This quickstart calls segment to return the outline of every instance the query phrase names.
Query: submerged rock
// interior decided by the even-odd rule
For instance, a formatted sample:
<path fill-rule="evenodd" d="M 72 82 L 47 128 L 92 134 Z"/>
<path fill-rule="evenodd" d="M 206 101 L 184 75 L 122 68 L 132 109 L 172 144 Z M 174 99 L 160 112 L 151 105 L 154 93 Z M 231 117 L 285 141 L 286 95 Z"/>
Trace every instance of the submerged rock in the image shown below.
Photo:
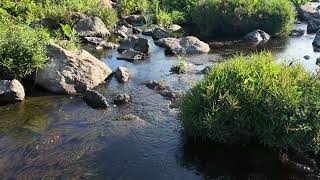
<path fill-rule="evenodd" d="M 300 37 L 304 35 L 305 34 L 305 30 L 300 28 L 296 28 L 291 31 L 291 36 L 294 37 Z"/>
<path fill-rule="evenodd" d="M 15 80 L 1 80 L 0 83 L 0 105 L 22 101 L 25 99 L 25 93 L 23 85 L 17 80 L 13 79 Z"/>
<path fill-rule="evenodd" d="M 148 53 L 149 49 L 148 41 L 147 39 L 135 36 L 130 36 L 126 39 L 120 40 L 120 46 L 118 48 L 118 52 L 122 53 L 122 52 L 126 50 L 131 50 L 129 49 L 136 51 L 146 54 Z"/>
<path fill-rule="evenodd" d="M 145 54 L 141 53 L 137 51 L 135 51 L 131 49 L 123 51 L 120 57 L 117 57 L 118 60 L 123 60 L 131 62 L 136 62 L 144 59 L 145 58 Z"/>
<path fill-rule="evenodd" d="M 155 42 L 158 46 L 166 48 L 166 54 L 180 55 L 189 54 L 193 54 L 206 53 L 210 51 L 210 48 L 208 44 L 201 41 L 197 38 L 192 36 L 188 36 L 188 37 L 178 39 L 174 38 L 167 38 L 161 39 Z"/>
<path fill-rule="evenodd" d="M 116 96 L 114 100 L 114 104 L 119 105 L 123 105 L 129 103 L 131 99 L 131 96 L 127 94 L 120 94 Z"/>
<path fill-rule="evenodd" d="M 144 84 L 150 89 L 155 90 L 164 90 L 168 88 L 167 83 L 166 85 L 166 81 L 162 80 L 156 81 L 152 80 L 148 80 L 150 81 L 146 81 Z"/>
<path fill-rule="evenodd" d="M 169 38 L 172 37 L 171 33 L 161 28 L 155 28 L 152 35 L 152 38 L 156 40 L 165 38 Z"/>
<path fill-rule="evenodd" d="M 270 35 L 267 33 L 261 30 L 258 29 L 254 31 L 249 33 L 248 34 L 244 36 L 243 40 L 248 43 L 252 44 L 256 44 L 265 43 L 270 40 Z"/>
<path fill-rule="evenodd" d="M 96 91 L 92 90 L 88 90 L 84 93 L 83 97 L 84 101 L 90 106 L 93 108 L 109 108 L 109 106 L 105 97 Z"/>
<path fill-rule="evenodd" d="M 75 31 L 79 34 L 80 37 L 86 37 L 90 36 L 95 37 L 101 37 L 110 36 L 110 32 L 109 31 L 103 22 L 99 17 L 87 17 L 83 19 L 82 19 L 77 23 L 74 26 Z"/>
<path fill-rule="evenodd" d="M 195 67 L 194 65 L 190 63 L 184 62 L 185 63 L 181 63 L 173 66 L 170 71 L 177 74 L 184 74 L 189 73 L 194 71 Z"/>
<path fill-rule="evenodd" d="M 136 26 L 141 26 L 145 24 L 146 24 L 146 18 L 142 15 L 132 15 L 125 17 L 125 21 L 131 25 Z"/>
<path fill-rule="evenodd" d="M 129 76 L 129 71 L 126 67 L 120 66 L 119 66 L 116 71 L 116 78 L 117 78 L 119 82 L 124 83 L 128 82 L 129 80 L 130 74 Z"/>
<path fill-rule="evenodd" d="M 128 114 L 128 115 L 119 116 L 114 119 L 117 121 L 142 121 L 142 119 L 141 118 L 137 116 L 132 114 Z"/>
<path fill-rule="evenodd" d="M 44 68 L 35 73 L 33 77 L 35 82 L 40 86 L 54 93 L 61 94 L 72 94 L 84 92 L 88 89 L 91 89 L 104 82 L 107 77 L 112 73 L 112 70 L 105 64 L 93 56 L 85 50 L 77 51 L 68 51 L 54 44 L 50 44 L 52 45 L 48 45 L 47 51 L 47 55 L 49 59 Z"/>

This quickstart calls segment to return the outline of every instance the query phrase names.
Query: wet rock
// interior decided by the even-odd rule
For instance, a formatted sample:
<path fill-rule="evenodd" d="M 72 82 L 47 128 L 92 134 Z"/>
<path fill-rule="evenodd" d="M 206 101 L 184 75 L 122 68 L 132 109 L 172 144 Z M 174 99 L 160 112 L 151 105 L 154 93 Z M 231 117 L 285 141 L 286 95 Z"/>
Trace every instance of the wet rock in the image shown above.
<path fill-rule="evenodd" d="M 201 69 L 201 73 L 205 75 L 209 74 L 212 68 L 211 66 L 206 66 L 202 71 Z"/>
<path fill-rule="evenodd" d="M 188 36 L 188 37 L 178 39 L 174 38 L 167 38 L 161 39 L 155 42 L 158 46 L 166 48 L 166 54 L 180 55 L 189 54 L 193 54 L 206 53 L 210 51 L 210 49 L 209 45 L 201 41 L 197 38 L 192 36 Z"/>
<path fill-rule="evenodd" d="M 309 60 L 311 57 L 309 55 L 305 55 L 304 58 L 304 59 Z"/>
<path fill-rule="evenodd" d="M 0 83 L 0 105 L 22 101 L 25 99 L 25 93 L 23 85 L 17 80 L 13 79 L 15 80 L 1 80 Z"/>
<path fill-rule="evenodd" d="M 129 80 L 130 74 L 129 76 L 129 71 L 126 67 L 120 66 L 119 66 L 116 71 L 116 78 L 117 78 L 119 82 L 124 83 L 128 82 Z"/>
<path fill-rule="evenodd" d="M 184 91 L 178 91 L 166 90 L 162 90 L 164 91 L 160 91 L 160 95 L 161 95 L 167 99 L 173 101 L 178 99 L 184 96 L 185 96 L 186 92 Z"/>
<path fill-rule="evenodd" d="M 173 73 L 180 74 L 184 74 L 189 73 L 194 71 L 195 67 L 193 64 L 185 62 L 184 62 L 173 66 L 170 71 Z"/>
<path fill-rule="evenodd" d="M 311 34 L 312 33 L 316 33 L 320 28 L 320 19 L 312 19 L 314 20 L 309 20 L 308 22 L 307 29 L 307 33 Z"/>
<path fill-rule="evenodd" d="M 121 53 L 126 50 L 131 50 L 129 49 L 136 51 L 147 54 L 149 50 L 148 40 L 147 39 L 135 36 L 130 36 L 126 39 L 120 40 L 120 45 L 117 51 Z"/>
<path fill-rule="evenodd" d="M 95 37 L 84 37 L 84 41 L 85 39 L 86 41 L 99 46 L 96 47 L 96 51 L 98 48 L 99 50 L 102 49 L 115 49 L 119 47 L 119 45 L 114 43 L 108 42 L 106 42 L 103 38 Z"/>
<path fill-rule="evenodd" d="M 153 34 L 154 28 L 148 28 L 142 31 L 142 35 L 148 36 L 152 36 Z"/>
<path fill-rule="evenodd" d="M 105 97 L 96 91 L 92 90 L 88 90 L 84 93 L 83 97 L 84 101 L 90 106 L 93 108 L 97 109 L 98 108 L 109 108 L 109 106 Z"/>
<path fill-rule="evenodd" d="M 132 15 L 125 17 L 125 21 L 129 24 L 133 26 L 141 26 L 145 24 L 146 24 L 146 18 L 142 15 Z"/>
<path fill-rule="evenodd" d="M 155 90 L 164 90 L 168 88 L 167 83 L 166 85 L 166 81 L 162 80 L 156 81 L 152 80 L 148 80 L 150 81 L 146 81 L 144 84 L 150 89 Z"/>
<path fill-rule="evenodd" d="M 301 19 L 303 21 L 307 21 L 315 19 L 320 19 L 320 15 L 315 7 L 308 3 L 306 4 L 301 6 L 297 8 L 298 15 L 299 19 Z"/>
<path fill-rule="evenodd" d="M 77 32 L 80 37 L 101 37 L 110 36 L 110 32 L 109 31 L 103 22 L 99 17 L 88 17 L 83 19 L 82 19 L 77 23 L 74 26 L 75 31 Z"/>
<path fill-rule="evenodd" d="M 131 96 L 127 94 L 120 94 L 116 96 L 114 100 L 114 104 L 119 105 L 123 105 L 129 103 L 131 99 Z"/>
<path fill-rule="evenodd" d="M 171 25 L 167 28 L 166 29 L 167 31 L 172 32 L 179 32 L 183 31 L 182 27 L 176 24 L 173 24 Z"/>
<path fill-rule="evenodd" d="M 320 56 L 318 59 L 317 57 L 316 64 L 316 65 L 320 66 Z"/>
<path fill-rule="evenodd" d="M 119 37 L 123 39 L 127 39 L 128 37 L 127 32 L 128 34 L 128 28 L 127 27 L 123 25 L 119 25 L 119 27 L 118 25 L 115 31 L 115 34 Z"/>
<path fill-rule="evenodd" d="M 294 37 L 300 37 L 304 35 L 305 34 L 305 30 L 300 28 L 296 28 L 291 31 L 291 36 Z"/>
<path fill-rule="evenodd" d="M 136 27 L 134 27 L 133 26 L 132 31 L 134 34 L 138 34 L 142 32 L 142 30 Z"/>
<path fill-rule="evenodd" d="M 127 20 L 121 19 L 122 20 L 118 21 L 118 26 L 124 26 L 128 28 L 132 28 L 133 26 L 126 21 Z"/>
<path fill-rule="evenodd" d="M 157 40 L 165 38 L 168 38 L 172 37 L 171 33 L 161 28 L 155 28 L 153 32 L 152 37 L 153 39 Z"/>
<path fill-rule="evenodd" d="M 267 33 L 263 31 L 258 29 L 259 30 L 256 30 L 252 32 L 251 32 L 244 36 L 243 40 L 248 43 L 252 44 L 256 44 L 256 45 L 261 43 L 265 43 L 270 40 L 270 35 Z"/>
<path fill-rule="evenodd" d="M 114 43 L 108 42 L 104 42 L 106 43 L 101 44 L 102 47 L 106 49 L 116 49 L 120 46 L 119 45 Z"/>
<path fill-rule="evenodd" d="M 131 49 L 123 51 L 120 57 L 117 57 L 118 60 L 123 60 L 131 62 L 136 62 L 144 59 L 145 58 L 145 54 L 141 53 L 142 52 L 135 51 Z"/>
<path fill-rule="evenodd" d="M 47 50 L 47 55 L 49 59 L 46 64 L 44 68 L 35 73 L 33 77 L 35 82 L 40 86 L 54 93 L 61 94 L 72 94 L 84 92 L 88 89 L 91 89 L 104 82 L 107 77 L 113 72 L 107 65 L 96 58 L 86 51 L 85 50 L 77 51 L 68 51 L 54 44 L 49 44 Z"/>
<path fill-rule="evenodd" d="M 132 114 L 127 114 L 129 115 L 119 116 L 114 119 L 117 121 L 142 121 L 142 119 L 141 118 L 137 116 Z"/>
<path fill-rule="evenodd" d="M 96 46 L 95 49 L 96 51 L 100 51 L 104 49 L 103 48 L 102 46 Z"/>
<path fill-rule="evenodd" d="M 316 52 L 320 52 L 320 32 L 319 30 L 316 34 L 315 38 L 312 44 L 313 45 L 315 53 Z"/>

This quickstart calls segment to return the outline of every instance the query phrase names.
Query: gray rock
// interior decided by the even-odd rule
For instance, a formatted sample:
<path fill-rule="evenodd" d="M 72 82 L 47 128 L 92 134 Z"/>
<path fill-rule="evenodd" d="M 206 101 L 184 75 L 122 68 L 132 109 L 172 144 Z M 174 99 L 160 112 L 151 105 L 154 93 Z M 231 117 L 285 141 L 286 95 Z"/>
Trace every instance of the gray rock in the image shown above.
<path fill-rule="evenodd" d="M 115 34 L 119 37 L 123 39 L 127 39 L 128 37 L 127 32 L 128 34 L 128 28 L 126 26 L 122 25 L 119 26 L 118 25 L 116 31 L 115 29 Z"/>
<path fill-rule="evenodd" d="M 316 65 L 320 66 L 320 57 L 316 59 Z"/>
<path fill-rule="evenodd" d="M 173 24 L 171 25 L 167 28 L 166 29 L 167 31 L 172 32 L 179 32 L 183 31 L 182 27 L 176 24 Z"/>
<path fill-rule="evenodd" d="M 122 52 L 121 56 L 117 57 L 118 60 L 123 60 L 131 62 L 136 62 L 144 59 L 145 58 L 145 54 L 141 53 L 142 52 L 135 51 L 131 49 L 127 50 L 126 50 Z"/>
<path fill-rule="evenodd" d="M 185 62 L 186 63 L 180 63 L 176 65 L 173 66 L 170 71 L 177 74 L 184 74 L 189 73 L 194 71 L 195 67 L 193 64 Z"/>
<path fill-rule="evenodd" d="M 252 32 L 251 32 L 244 36 L 243 40 L 248 43 L 252 44 L 256 44 L 265 43 L 270 40 L 270 35 L 267 33 L 263 31 L 258 29 L 259 30 L 256 30 Z"/>
<path fill-rule="evenodd" d="M 0 83 L 0 104 L 2 105 L 6 104 L 11 103 L 22 101 L 25 99 L 25 93 L 23 85 L 17 80 L 13 79 L 15 80 L 1 80 Z"/>
<path fill-rule="evenodd" d="M 156 45 L 166 48 L 166 54 L 182 55 L 189 54 L 193 54 L 206 53 L 210 51 L 210 49 L 209 45 L 201 41 L 197 38 L 192 36 L 188 36 L 188 37 L 178 39 L 174 38 L 167 38 L 161 39 L 155 42 Z"/>
<path fill-rule="evenodd" d="M 165 38 L 169 38 L 172 37 L 171 33 L 161 28 L 155 28 L 152 35 L 152 38 L 156 40 Z"/>
<path fill-rule="evenodd" d="M 124 26 L 128 28 L 132 28 L 133 26 L 126 21 L 127 20 L 122 19 L 118 21 L 118 26 Z"/>
<path fill-rule="evenodd" d="M 142 32 L 142 30 L 136 27 L 134 27 L 133 26 L 132 31 L 134 34 L 138 34 Z"/>
<path fill-rule="evenodd" d="M 316 33 L 320 28 L 320 19 L 313 19 L 308 21 L 307 29 L 307 33 L 311 34 L 312 33 Z"/>
<path fill-rule="evenodd" d="M 109 106 L 105 97 L 96 91 L 92 90 L 88 90 L 84 93 L 83 97 L 84 101 L 90 106 L 93 108 L 109 108 Z"/>
<path fill-rule="evenodd" d="M 116 71 L 116 78 L 117 78 L 119 82 L 124 83 L 128 82 L 129 80 L 130 74 L 129 76 L 129 71 L 126 67 L 120 66 L 119 66 Z"/>
<path fill-rule="evenodd" d="M 105 44 L 101 44 L 102 47 L 106 49 L 116 49 L 120 46 L 119 45 L 114 43 L 108 42 L 103 43 Z"/>
<path fill-rule="evenodd" d="M 33 28 L 41 27 L 46 28 L 52 30 L 58 30 L 60 27 L 60 25 L 52 20 L 51 18 L 42 18 L 44 19 L 36 20 L 35 20 L 30 23 L 30 27 Z"/>
<path fill-rule="evenodd" d="M 96 58 L 86 51 L 83 50 L 75 52 L 76 51 L 68 51 L 54 44 L 49 44 L 47 50 L 47 55 L 49 59 L 44 68 L 35 73 L 33 77 L 36 83 L 40 86 L 54 93 L 61 94 L 72 94 L 84 92 L 88 89 L 92 89 L 98 85 L 104 82 L 107 77 L 112 73 L 112 70 L 105 64 Z"/>
<path fill-rule="evenodd" d="M 206 66 L 202 71 L 201 69 L 201 73 L 205 75 L 209 74 L 212 68 L 211 66 Z"/>
<path fill-rule="evenodd" d="M 149 49 L 148 41 L 147 39 L 135 36 L 130 36 L 126 39 L 120 40 L 120 45 L 117 51 L 121 53 L 126 50 L 131 50 L 129 49 L 136 51 L 146 54 L 148 53 Z"/>
<path fill-rule="evenodd" d="M 155 90 L 163 90 L 168 89 L 168 87 L 166 83 L 166 81 L 162 80 L 156 81 L 152 80 L 148 80 L 150 81 L 146 81 L 144 84 L 150 89 Z"/>
<path fill-rule="evenodd" d="M 320 29 L 316 34 L 315 38 L 312 44 L 313 44 L 314 50 L 316 52 L 320 52 Z"/>
<path fill-rule="evenodd" d="M 305 55 L 304 58 L 304 59 L 309 60 L 311 57 L 309 55 Z"/>
<path fill-rule="evenodd" d="M 146 18 L 142 15 L 132 15 L 125 17 L 124 21 L 125 20 L 128 24 L 135 26 L 141 26 L 145 24 L 146 24 Z"/>
<path fill-rule="evenodd" d="M 89 17 L 82 19 L 77 23 L 74 26 L 75 31 L 79 34 L 80 37 L 86 37 L 90 36 L 95 37 L 101 37 L 110 36 L 110 32 L 109 31 L 103 22 L 99 17 Z"/>
<path fill-rule="evenodd" d="M 120 94 L 116 96 L 114 100 L 114 104 L 119 105 L 123 105 L 129 103 L 131 99 L 131 96 L 127 94 Z"/>
<path fill-rule="evenodd" d="M 68 17 L 68 22 L 71 22 L 76 23 L 83 19 L 87 18 L 88 16 L 86 14 L 78 12 L 72 12 Z"/>
<path fill-rule="evenodd" d="M 316 8 L 310 4 L 307 3 L 307 4 L 301 6 L 297 8 L 298 15 L 299 19 L 301 19 L 303 21 L 309 21 L 315 19 L 320 19 L 320 15 Z"/>
<path fill-rule="evenodd" d="M 142 31 L 142 35 L 148 36 L 152 36 L 153 34 L 154 28 L 148 28 Z"/>
<path fill-rule="evenodd" d="M 184 91 L 177 91 L 167 90 L 163 90 L 165 91 L 160 91 L 160 95 L 161 95 L 165 98 L 172 101 L 176 100 L 184 96 L 187 93 Z"/>
<path fill-rule="evenodd" d="M 84 37 L 84 38 L 86 41 L 99 46 L 96 47 L 97 50 L 97 48 L 100 49 L 115 49 L 119 47 L 119 45 L 114 43 L 108 42 L 106 42 L 103 38 L 95 37 Z"/>
<path fill-rule="evenodd" d="M 300 28 L 296 28 L 291 31 L 291 36 L 294 37 L 300 37 L 304 35 L 305 34 L 305 30 Z"/>

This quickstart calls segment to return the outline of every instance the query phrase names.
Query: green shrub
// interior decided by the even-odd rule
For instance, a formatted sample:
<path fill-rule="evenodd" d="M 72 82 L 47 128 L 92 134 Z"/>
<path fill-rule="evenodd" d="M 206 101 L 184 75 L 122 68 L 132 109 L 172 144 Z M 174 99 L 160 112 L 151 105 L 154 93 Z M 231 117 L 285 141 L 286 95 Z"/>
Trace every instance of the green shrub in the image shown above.
<path fill-rule="evenodd" d="M 311 0 L 289 0 L 296 6 L 300 6 L 305 4 L 309 2 Z"/>
<path fill-rule="evenodd" d="M 150 5 L 148 0 L 119 0 L 119 4 L 121 15 L 127 16 L 133 13 L 139 12 L 143 13 L 147 12 Z"/>
<path fill-rule="evenodd" d="M 2 9 L 1 11 L 4 12 L 4 11 L 10 15 L 11 15 L 11 17 L 18 21 L 26 23 L 30 23 L 33 18 L 33 12 L 36 7 L 36 4 L 31 0 L 22 0 L 18 1 L 8 0 L 1 0 L 0 3 L 0 9 Z M 1 15 L 2 13 L 0 12 L 0 13 Z"/>
<path fill-rule="evenodd" d="M 0 24 L 0 78 L 16 78 L 20 79 L 31 73 L 37 69 L 42 67 L 46 60 L 46 50 L 45 46 L 49 38 L 48 33 L 42 29 L 31 29 L 30 27 L 23 25 L 17 25 L 13 22 L 9 24 Z"/>
<path fill-rule="evenodd" d="M 267 146 L 283 148 L 291 148 L 301 151 L 319 151 L 320 145 L 320 78 L 314 76 L 307 72 L 299 65 L 287 66 L 276 63 L 275 58 L 272 54 L 263 52 L 263 53 L 246 56 L 237 56 L 224 63 L 216 65 L 206 77 L 192 88 L 183 99 L 179 106 L 180 110 L 179 117 L 182 121 L 185 133 L 190 137 L 197 139 L 203 139 L 216 141 L 224 143 L 237 143 L 246 144 L 258 142 Z"/>
<path fill-rule="evenodd" d="M 192 13 L 192 21 L 197 27 L 199 33 L 204 36 L 233 35 L 243 35 L 257 29 L 261 29 L 275 36 L 285 36 L 289 34 L 295 19 L 295 13 L 291 3 L 287 0 L 202 0 L 197 4 Z"/>

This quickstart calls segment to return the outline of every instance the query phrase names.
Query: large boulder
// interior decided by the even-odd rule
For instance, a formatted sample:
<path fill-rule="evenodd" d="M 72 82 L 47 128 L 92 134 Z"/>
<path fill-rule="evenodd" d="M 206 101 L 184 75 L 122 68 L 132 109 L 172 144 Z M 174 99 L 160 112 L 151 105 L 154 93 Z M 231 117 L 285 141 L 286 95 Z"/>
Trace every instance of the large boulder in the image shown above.
<path fill-rule="evenodd" d="M 138 37 L 133 35 L 131 36 L 130 36 L 126 39 L 124 39 L 120 40 L 120 45 L 117 51 L 121 53 L 126 50 L 131 50 L 129 49 L 136 51 L 147 54 L 149 50 L 148 40 L 144 38 Z"/>
<path fill-rule="evenodd" d="M 90 106 L 93 108 L 97 109 L 98 108 L 109 108 L 109 106 L 105 97 L 96 91 L 92 90 L 88 90 L 84 93 L 83 97 L 84 101 Z"/>
<path fill-rule="evenodd" d="M 145 24 L 146 24 L 146 18 L 142 15 L 132 15 L 125 17 L 124 21 L 131 25 L 136 26 L 141 26 Z"/>
<path fill-rule="evenodd" d="M 313 19 L 308 21 L 307 29 L 307 33 L 316 33 L 320 28 L 320 19 Z"/>
<path fill-rule="evenodd" d="M 161 28 L 155 28 L 152 35 L 152 38 L 156 40 L 166 38 L 168 38 L 172 37 L 172 36 L 170 32 L 165 30 Z"/>
<path fill-rule="evenodd" d="M 124 60 L 130 62 L 137 62 L 144 59 L 145 58 L 145 54 L 138 51 L 137 51 L 130 49 L 128 50 L 123 51 L 119 57 L 116 58 L 119 60 Z"/>
<path fill-rule="evenodd" d="M 110 33 L 106 26 L 103 22 L 99 17 L 87 17 L 83 19 L 82 19 L 74 25 L 75 32 L 76 31 L 79 35 L 81 37 L 85 37 L 89 36 L 96 37 L 102 37 L 109 36 L 110 34 Z"/>
<path fill-rule="evenodd" d="M 299 19 L 301 19 L 303 21 L 309 21 L 315 19 L 320 19 L 320 15 L 316 7 L 309 3 L 306 4 L 301 6 L 297 8 L 298 15 Z"/>
<path fill-rule="evenodd" d="M 84 50 L 79 51 L 75 52 L 66 50 L 54 44 L 48 45 L 47 55 L 49 59 L 45 67 L 37 72 L 34 76 L 34 79 L 38 85 L 54 93 L 61 94 L 72 94 L 84 92 L 88 89 L 91 89 L 104 82 L 107 77 L 112 73 L 112 70 L 105 64 Z"/>
<path fill-rule="evenodd" d="M 187 36 L 189 37 L 179 38 L 181 39 L 171 38 L 167 38 L 161 39 L 155 42 L 158 46 L 166 48 L 166 53 L 169 54 L 182 55 L 189 54 L 193 54 L 206 53 L 210 51 L 210 49 L 209 45 L 201 41 L 197 38 L 192 36 Z"/>
<path fill-rule="evenodd" d="M 22 101 L 25 99 L 25 93 L 24 88 L 21 83 L 17 80 L 1 80 L 0 83 L 0 103 L 1 105 L 11 103 Z"/>
<path fill-rule="evenodd" d="M 268 41 L 269 41 L 270 37 L 271 36 L 267 33 L 261 30 L 258 29 L 254 31 L 249 33 L 248 34 L 244 36 L 243 40 L 248 43 L 253 44 L 257 44 L 264 43 Z"/>
<path fill-rule="evenodd" d="M 314 50 L 314 51 L 319 52 L 320 52 L 320 29 L 316 34 L 315 38 L 312 44 L 313 44 Z"/>

